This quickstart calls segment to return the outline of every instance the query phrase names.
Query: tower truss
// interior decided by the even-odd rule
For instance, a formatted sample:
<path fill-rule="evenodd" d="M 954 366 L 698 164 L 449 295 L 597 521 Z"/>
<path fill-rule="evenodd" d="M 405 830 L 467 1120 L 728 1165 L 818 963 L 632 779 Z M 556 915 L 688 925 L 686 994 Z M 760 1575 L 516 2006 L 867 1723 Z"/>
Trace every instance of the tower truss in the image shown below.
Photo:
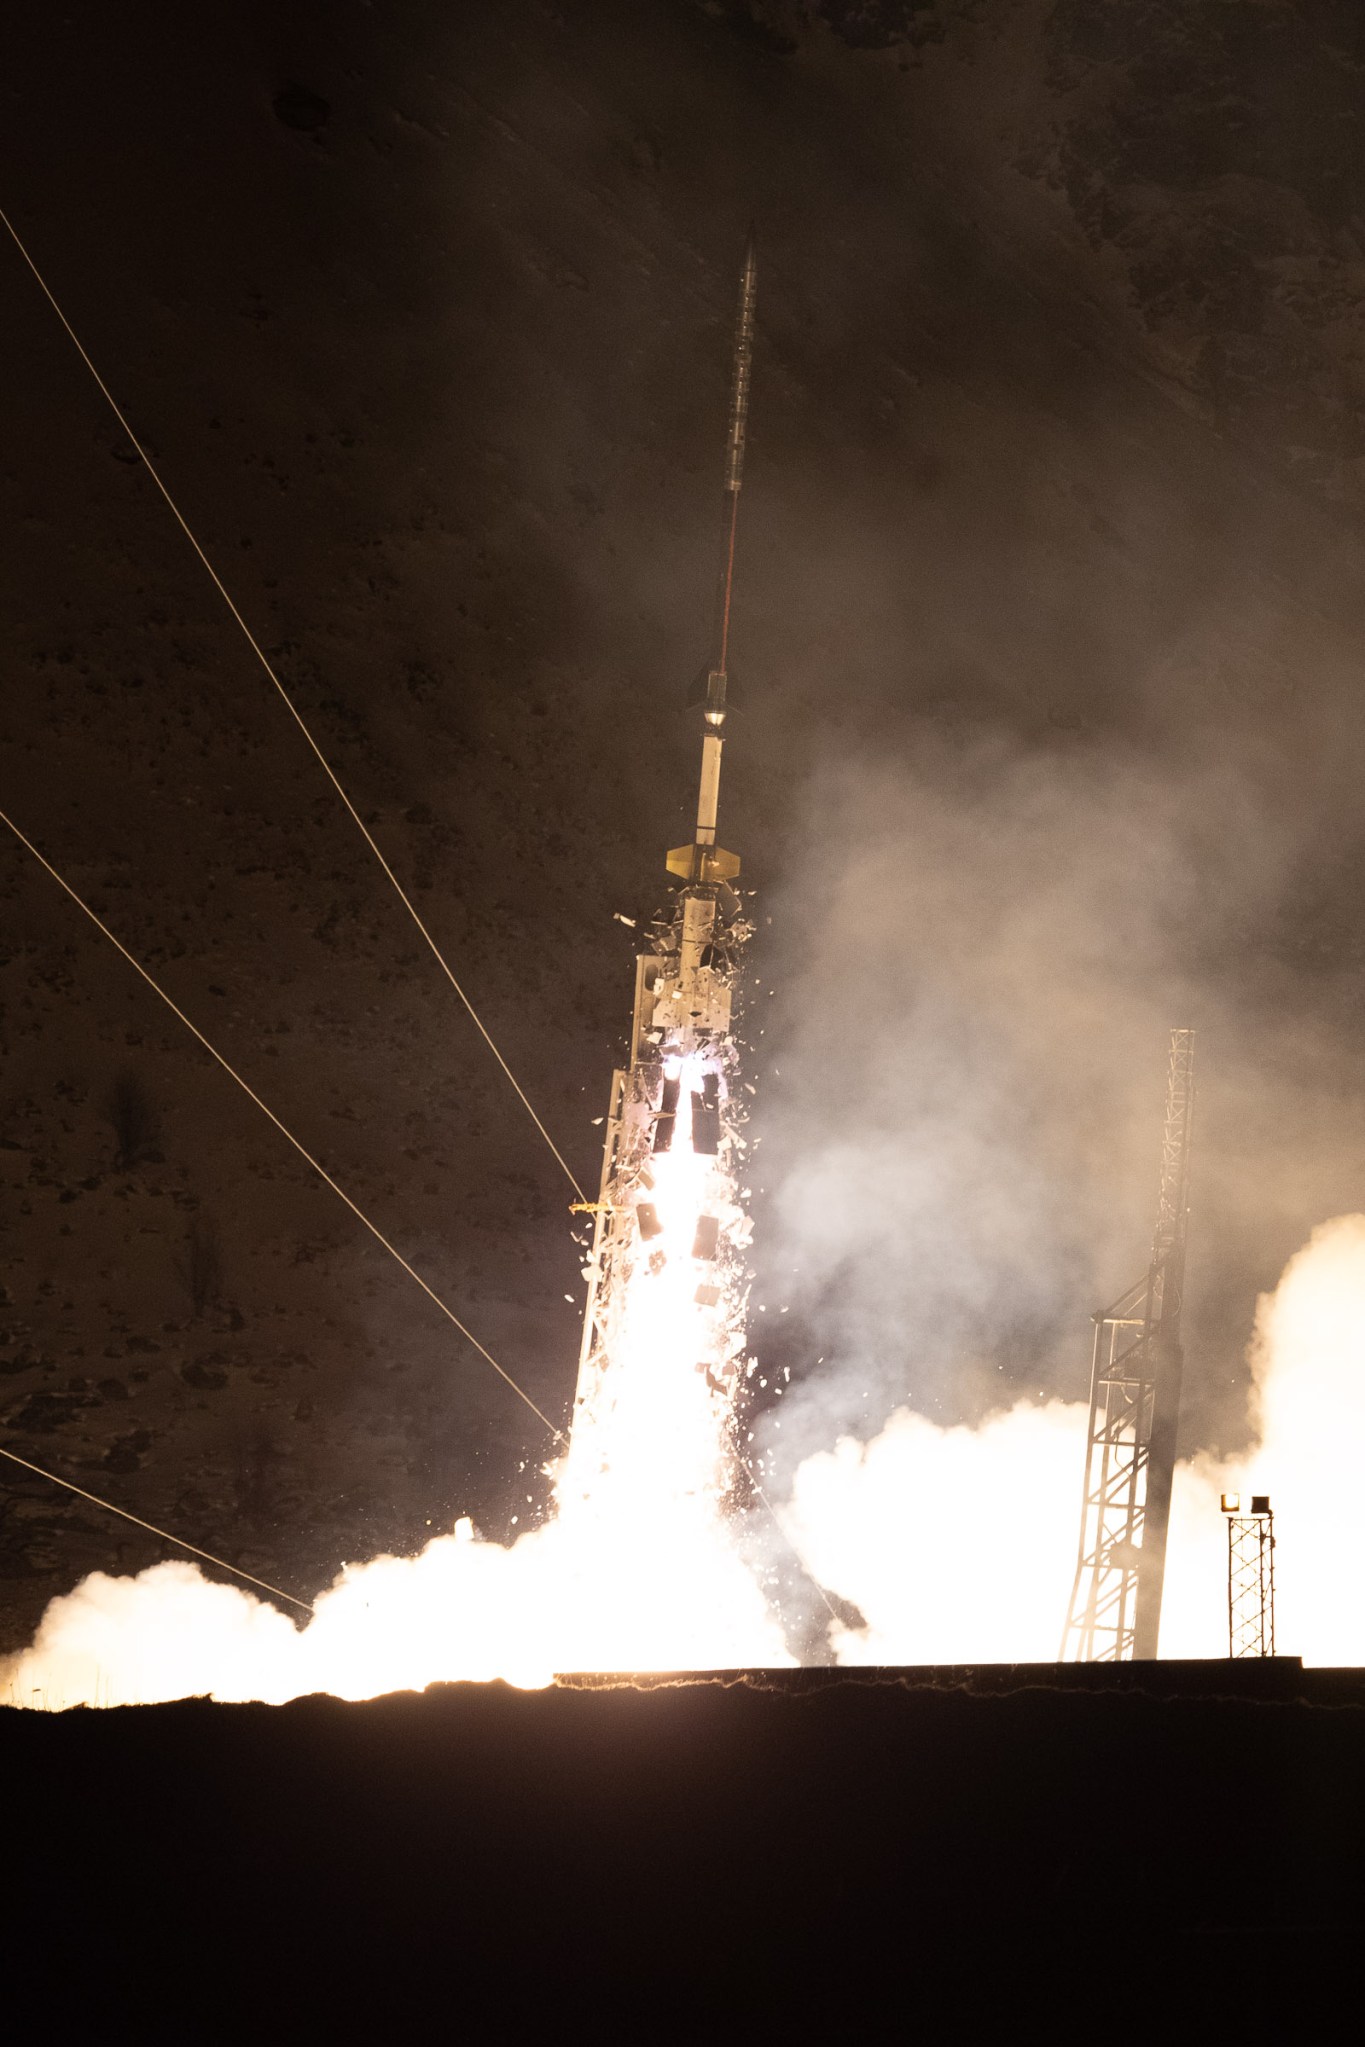
<path fill-rule="evenodd" d="M 1095 1318 L 1083 1505 L 1077 1565 L 1061 1650 L 1062 1660 L 1115 1661 L 1156 1657 L 1183 1365 L 1180 1328 L 1184 1286 L 1189 1167 L 1194 1097 L 1194 1031 L 1180 1028 L 1171 1032 L 1157 1222 L 1147 1275 Z"/>
<path fill-rule="evenodd" d="M 1223 1505 L 1228 1527 L 1228 1587 L 1229 1655 L 1232 1659 L 1275 1656 L 1275 1546 L 1274 1519 L 1268 1495 L 1252 1496 L 1249 1512 L 1242 1510 L 1238 1495 L 1224 1495 Z"/>

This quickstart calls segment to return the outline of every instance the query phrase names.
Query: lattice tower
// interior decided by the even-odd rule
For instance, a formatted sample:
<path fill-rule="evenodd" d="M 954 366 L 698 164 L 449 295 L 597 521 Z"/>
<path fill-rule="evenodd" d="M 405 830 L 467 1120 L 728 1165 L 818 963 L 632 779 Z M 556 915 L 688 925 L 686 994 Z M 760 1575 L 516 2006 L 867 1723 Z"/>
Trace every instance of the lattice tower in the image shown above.
<path fill-rule="evenodd" d="M 1228 1583 L 1229 1655 L 1232 1659 L 1275 1656 L 1275 1548 L 1274 1517 L 1267 1497 L 1254 1497 L 1251 1513 L 1228 1512 Z"/>
<path fill-rule="evenodd" d="M 1180 1330 L 1184 1285 L 1189 1168 L 1194 1096 L 1194 1031 L 1179 1028 L 1171 1033 L 1157 1221 L 1148 1273 L 1095 1319 L 1082 1519 L 1076 1571 L 1061 1652 L 1062 1660 L 1121 1660 L 1156 1657 L 1183 1365 Z"/>

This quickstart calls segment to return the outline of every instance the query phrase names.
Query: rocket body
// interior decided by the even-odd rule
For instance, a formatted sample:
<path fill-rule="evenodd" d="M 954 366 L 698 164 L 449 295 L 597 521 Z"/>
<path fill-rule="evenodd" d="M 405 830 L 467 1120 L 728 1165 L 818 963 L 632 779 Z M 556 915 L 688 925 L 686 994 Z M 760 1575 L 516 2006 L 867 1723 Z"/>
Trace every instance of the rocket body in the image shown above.
<path fill-rule="evenodd" d="M 587 1270 L 589 1287 L 575 1407 L 576 1426 L 586 1406 L 600 1419 L 630 1346 L 628 1322 L 642 1318 L 651 1282 L 668 1287 L 669 1325 L 665 1351 L 688 1345 L 706 1397 L 725 1404 L 731 1397 L 743 1347 L 742 1292 L 734 1283 L 748 1229 L 733 1192 L 739 1115 L 732 1021 L 739 953 L 750 932 L 733 887 L 740 860 L 717 845 L 723 737 L 730 697 L 728 662 L 737 516 L 746 437 L 757 269 L 751 235 L 741 275 L 725 456 L 719 573 L 710 660 L 693 695 L 701 710 L 701 761 L 694 839 L 668 853 L 666 865 L 679 887 L 651 930 L 651 948 L 638 956 L 629 1065 L 613 1074 L 601 1180 Z"/>

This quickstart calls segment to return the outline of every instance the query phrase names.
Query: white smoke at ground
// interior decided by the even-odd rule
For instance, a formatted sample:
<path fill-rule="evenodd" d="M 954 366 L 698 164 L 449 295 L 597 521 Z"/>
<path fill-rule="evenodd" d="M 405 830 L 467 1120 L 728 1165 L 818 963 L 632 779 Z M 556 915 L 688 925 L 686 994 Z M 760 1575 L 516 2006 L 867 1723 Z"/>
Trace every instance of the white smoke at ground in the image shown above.
<path fill-rule="evenodd" d="M 1351 1214 L 1323 1223 L 1289 1263 L 1274 1293 L 1261 1297 L 1251 1354 L 1253 1446 L 1230 1460 L 1202 1453 L 1179 1469 L 1172 1508 L 1168 1596 L 1162 1624 L 1162 1654 L 1171 1656 L 1227 1653 L 1227 1533 L 1219 1502 L 1222 1493 L 1238 1493 L 1245 1508 L 1253 1493 L 1268 1494 L 1276 1517 L 1276 1628 L 1278 1649 L 1314 1664 L 1365 1664 L 1365 1610 L 1354 1562 L 1356 1508 L 1365 1443 L 1365 1215 Z"/>
<path fill-rule="evenodd" d="M 1224 1484 L 1276 1490 L 1266 1463 L 1284 1464 L 1291 1489 L 1333 1476 L 1320 1441 L 1324 1358 L 1346 1340 L 1286 1335 L 1293 1266 L 1247 1362 L 1254 1307 L 1314 1218 L 1360 1201 L 1353 948 L 1336 945 L 1311 883 L 1321 853 L 1291 767 L 1284 786 L 1225 746 L 1215 767 L 1170 762 L 1115 741 L 1031 744 L 980 731 L 955 739 L 915 727 L 890 737 L 884 758 L 834 756 L 801 809 L 817 820 L 772 907 L 786 959 L 761 1045 L 771 1061 L 758 1106 L 766 1205 L 756 1236 L 767 1315 L 751 1329 L 762 1368 L 792 1378 L 757 1428 L 765 1467 L 812 1574 L 866 1619 L 835 1633 L 844 1660 L 1053 1659 L 1061 1637 L 1079 1530 L 1090 1316 L 1145 1271 L 1155 1215 L 1168 1033 L 1177 1024 L 1196 1028 L 1197 1103 L 1185 1333 L 1188 1364 L 1163 1653 L 1226 1653 Z M 1333 1654 L 1317 1624 L 1299 1632 L 1313 1657 Z M 1241 1445 L 1266 1440 L 1244 1479 Z"/>
<path fill-rule="evenodd" d="M 945 1428 L 902 1408 L 869 1444 L 849 1436 L 800 1465 L 783 1519 L 811 1572 L 838 1597 L 857 1606 L 866 1624 L 832 1631 L 840 1663 L 1051 1661 L 1057 1656 L 1076 1562 L 1087 1409 L 1083 1403 L 1018 1403 L 974 1427 Z M 1228 1654 L 1227 1530 L 1220 1495 L 1267 1493 L 1276 1512 L 1277 1648 L 1313 1664 L 1365 1664 L 1365 1607 L 1355 1582 L 1354 1535 L 1360 1457 L 1365 1440 L 1365 1215 L 1349 1215 L 1320 1226 L 1259 1304 L 1252 1349 L 1251 1445 L 1231 1460 L 1201 1452 L 1178 1465 L 1170 1526 L 1160 1645 L 1162 1657 L 1216 1658 Z"/>
<path fill-rule="evenodd" d="M 557 1671 L 723 1668 L 791 1662 L 780 1627 L 754 1577 L 690 1502 L 673 1501 L 652 1528 L 613 1525 L 611 1514 L 565 1512 L 507 1546 L 481 1540 L 466 1520 L 413 1557 L 385 1556 L 343 1569 L 303 1629 L 245 1590 L 209 1581 L 189 1562 L 163 1563 L 128 1579 L 96 1573 L 48 1607 L 31 1647 L 0 1662 L 0 1702 L 56 1710 L 82 1705 L 144 1704 L 196 1695 L 276 1703 L 320 1691 L 355 1700 L 438 1682 L 504 1680 L 525 1688 L 549 1685 Z"/>
<path fill-rule="evenodd" d="M 1075 1555 L 1087 1409 L 1053 1401 L 1040 1404 L 1021 1402 L 972 1427 L 943 1428 L 905 1408 L 897 1411 L 869 1444 L 849 1436 L 800 1465 L 783 1519 L 812 1575 L 860 1611 L 866 1626 L 836 1625 L 830 1637 L 840 1663 L 903 1664 L 1046 1661 L 1056 1658 Z"/>

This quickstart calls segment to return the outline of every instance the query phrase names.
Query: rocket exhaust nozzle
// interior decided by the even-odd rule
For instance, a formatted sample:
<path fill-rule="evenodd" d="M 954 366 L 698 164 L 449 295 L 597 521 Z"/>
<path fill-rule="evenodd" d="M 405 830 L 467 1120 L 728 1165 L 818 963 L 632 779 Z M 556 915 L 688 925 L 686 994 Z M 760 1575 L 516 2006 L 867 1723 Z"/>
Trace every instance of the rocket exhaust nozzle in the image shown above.
<path fill-rule="evenodd" d="M 724 721 L 727 712 L 742 706 L 742 695 L 734 673 L 703 666 L 698 672 L 688 692 L 686 701 L 689 708 L 701 708 L 705 725 L 718 728 Z"/>

